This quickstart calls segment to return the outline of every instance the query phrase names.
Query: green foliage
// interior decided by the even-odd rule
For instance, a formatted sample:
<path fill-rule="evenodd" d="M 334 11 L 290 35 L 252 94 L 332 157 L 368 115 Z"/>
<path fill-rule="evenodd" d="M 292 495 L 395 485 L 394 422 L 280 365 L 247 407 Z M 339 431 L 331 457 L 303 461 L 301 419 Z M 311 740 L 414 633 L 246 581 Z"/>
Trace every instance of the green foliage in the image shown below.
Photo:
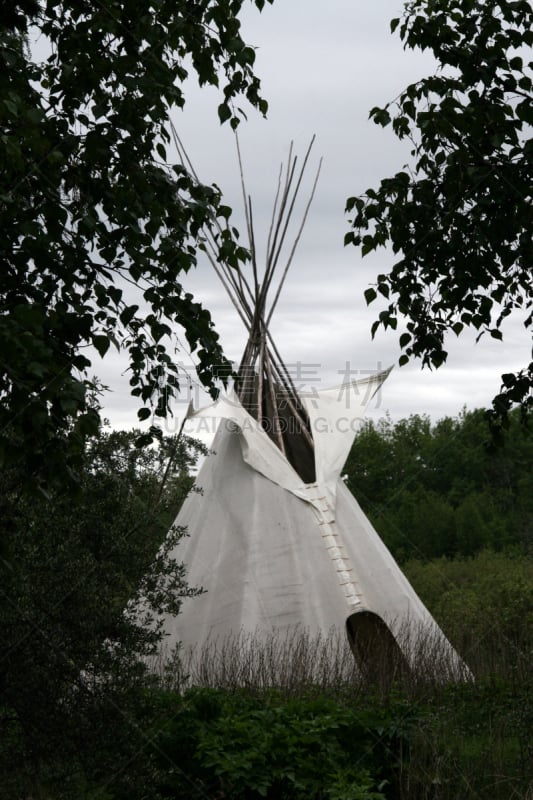
<path fill-rule="evenodd" d="M 502 339 L 502 323 L 513 310 L 523 314 L 526 328 L 531 326 L 533 304 L 530 255 L 531 236 L 532 76 L 533 62 L 527 60 L 533 40 L 533 9 L 527 0 L 512 2 L 476 0 L 411 0 L 406 3 L 403 19 L 391 22 L 393 32 L 397 27 L 406 48 L 432 51 L 440 67 L 437 73 L 408 86 L 395 103 L 371 110 L 370 116 L 379 126 L 391 126 L 397 138 L 412 142 L 411 164 L 364 195 L 347 199 L 347 212 L 353 214 L 345 243 L 361 247 L 362 255 L 390 244 L 397 259 L 389 273 L 378 275 L 376 287 L 364 293 L 369 304 L 381 294 L 390 301 L 372 327 L 373 335 L 379 327 L 396 329 L 399 315 L 407 319 L 407 331 L 400 336 L 401 365 L 414 356 L 430 367 L 438 367 L 446 360 L 445 337 L 451 330 L 458 336 L 466 326 Z M 503 389 L 495 399 L 491 420 L 496 426 L 514 404 L 520 404 L 524 415 L 532 408 L 533 363 L 519 373 L 502 375 Z"/>
<path fill-rule="evenodd" d="M 389 707 L 354 709 L 326 697 L 291 700 L 273 692 L 250 695 L 241 692 L 233 694 L 205 689 L 188 691 L 184 697 L 164 697 L 165 711 L 172 721 L 157 738 L 156 752 L 164 772 L 162 789 L 164 796 L 191 798 L 197 797 L 266 798 L 305 800 L 378 800 L 390 796 L 386 788 L 395 777 L 403 745 L 407 740 L 417 714 L 416 707 L 407 708 L 403 701 Z M 171 772 L 164 769 L 169 762 L 175 765 Z"/>
<path fill-rule="evenodd" d="M 468 664 L 474 667 L 478 675 L 502 672 L 502 665 L 509 675 L 515 668 L 529 670 L 533 637 L 533 559 L 483 551 L 472 558 L 461 560 L 440 559 L 425 563 L 413 559 L 404 563 L 404 571 L 423 601 L 457 647 Z"/>
<path fill-rule="evenodd" d="M 261 798 L 320 800 L 362 800 L 367 799 L 414 800 L 493 797 L 497 800 L 525 796 L 531 776 L 528 747 L 532 710 L 530 685 L 491 680 L 468 684 L 426 687 L 408 699 L 398 691 L 384 695 L 367 692 L 345 693 L 335 699 L 324 694 L 294 699 L 272 691 L 240 692 L 232 693 L 219 690 L 191 690 L 182 697 L 162 695 L 155 745 L 155 783 L 162 797 L 183 798 L 225 798 L 229 800 Z"/>
<path fill-rule="evenodd" d="M 376 424 L 368 421 L 357 436 L 345 466 L 348 485 L 397 559 L 403 561 L 408 558 L 432 559 L 442 556 L 470 556 L 488 547 L 498 550 L 518 548 L 527 551 L 531 548 L 533 525 L 533 489 L 530 466 L 533 455 L 533 438 L 518 424 L 516 412 L 510 415 L 510 425 L 504 446 L 495 448 L 488 442 L 484 414 L 481 410 L 462 414 L 456 419 L 447 417 L 432 425 L 428 417 L 414 415 L 395 424 L 384 418 Z"/>
<path fill-rule="evenodd" d="M 526 797 L 532 776 L 528 744 L 533 716 L 531 685 L 497 681 L 479 680 L 476 684 L 441 687 L 434 692 L 427 705 L 427 714 L 411 740 L 411 756 L 406 775 L 407 791 L 399 797 L 411 800 L 437 797 L 441 800 L 454 800 L 458 797 L 467 798 L 491 797 L 495 800 L 507 800 L 512 797 Z"/>
<path fill-rule="evenodd" d="M 168 110 L 185 106 L 184 81 L 191 75 L 222 90 L 219 118 L 235 127 L 243 113 L 233 103 L 241 96 L 263 113 L 267 112 L 253 68 L 255 53 L 241 38 L 239 15 L 244 0 L 206 0 L 192 4 L 183 0 L 116 0 L 102 5 L 91 0 L 30 1 L 12 4 L 0 21 L 0 156 L 4 184 L 0 197 L 0 303 L 0 336 L 4 345 L 0 373 L 0 467 L 15 464 L 35 480 L 63 482 L 83 459 L 83 441 L 98 430 L 99 417 L 88 401 L 88 344 L 104 357 L 111 346 L 128 351 L 132 393 L 142 404 L 141 419 L 148 414 L 155 388 L 160 387 L 154 414 L 164 417 L 178 381 L 178 369 L 167 342 L 175 322 L 183 327 L 189 347 L 196 352 L 201 380 L 212 388 L 214 378 L 227 376 L 229 370 L 208 312 L 182 289 L 180 279 L 195 263 L 202 229 L 220 216 L 225 222 L 218 241 L 225 257 L 240 262 L 247 253 L 235 243 L 217 187 L 199 185 L 183 166 L 167 164 Z M 50 54 L 38 62 L 30 36 Z M 255 0 L 260 11 L 266 0 Z"/>
<path fill-rule="evenodd" d="M 128 763 L 139 744 L 139 732 L 149 723 L 151 702 L 145 694 L 146 670 L 141 658 L 151 654 L 162 636 L 154 617 L 158 612 L 179 613 L 180 598 L 195 592 L 185 584 L 185 568 L 170 552 L 184 532 L 177 528 L 167 536 L 169 526 L 191 484 L 187 469 L 196 460 L 189 441 L 164 440 L 159 446 L 140 450 L 134 445 L 138 431 L 102 434 L 87 447 L 77 493 L 54 491 L 48 496 L 29 497 L 20 490 L 14 469 L 2 473 L 1 516 L 8 535 L 0 564 L 0 717 L 3 735 L 0 750 L 0 769 L 4 772 L 10 764 L 16 777 L 24 774 L 24 788 L 17 785 L 9 795 L 5 780 L 2 787 L 8 796 L 31 796 L 32 780 L 51 784 L 50 796 L 75 796 L 74 790 L 59 794 L 62 786 L 77 785 L 78 775 L 107 769 L 114 776 L 117 764 Z M 171 452 L 174 458 L 164 488 L 161 484 Z"/>

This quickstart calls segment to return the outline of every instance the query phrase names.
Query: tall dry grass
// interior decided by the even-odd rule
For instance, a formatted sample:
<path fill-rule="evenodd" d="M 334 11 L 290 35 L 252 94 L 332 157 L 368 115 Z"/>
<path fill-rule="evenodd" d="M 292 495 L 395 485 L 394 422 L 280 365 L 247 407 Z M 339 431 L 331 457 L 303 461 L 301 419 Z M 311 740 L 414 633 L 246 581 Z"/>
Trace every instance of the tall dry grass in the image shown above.
<path fill-rule="evenodd" d="M 438 628 L 390 623 L 395 632 L 395 646 L 391 648 L 389 641 L 376 637 L 372 642 L 365 638 L 366 648 L 355 647 L 343 629 L 332 628 L 327 634 L 310 632 L 300 627 L 284 630 L 258 630 L 254 632 L 241 631 L 226 637 L 212 637 L 200 646 L 162 653 L 151 665 L 152 670 L 161 677 L 166 688 L 179 691 L 194 686 L 231 690 L 242 689 L 260 690 L 274 688 L 291 695 L 314 688 L 317 692 L 362 691 L 370 685 L 384 691 L 396 686 L 411 692 L 422 686 L 441 685 L 448 682 L 469 681 L 474 677 L 469 668 L 450 646 Z"/>

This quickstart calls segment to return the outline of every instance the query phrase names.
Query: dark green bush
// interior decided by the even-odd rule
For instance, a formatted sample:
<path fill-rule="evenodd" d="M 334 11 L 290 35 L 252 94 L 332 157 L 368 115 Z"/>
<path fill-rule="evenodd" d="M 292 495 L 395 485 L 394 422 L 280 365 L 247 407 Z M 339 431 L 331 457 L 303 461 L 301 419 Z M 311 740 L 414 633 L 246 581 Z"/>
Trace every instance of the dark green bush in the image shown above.
<path fill-rule="evenodd" d="M 209 689 L 195 689 L 182 696 L 168 695 L 162 699 L 165 716 L 172 719 L 158 735 L 155 753 L 160 769 L 161 793 L 167 798 L 227 798 L 233 800 L 253 800 L 258 797 L 294 800 L 381 800 L 393 796 L 401 763 L 405 761 L 410 733 L 420 713 L 416 707 L 399 701 L 388 706 L 376 702 L 375 708 L 354 708 L 326 697 L 289 699 L 272 691 L 263 694 L 227 693 Z"/>

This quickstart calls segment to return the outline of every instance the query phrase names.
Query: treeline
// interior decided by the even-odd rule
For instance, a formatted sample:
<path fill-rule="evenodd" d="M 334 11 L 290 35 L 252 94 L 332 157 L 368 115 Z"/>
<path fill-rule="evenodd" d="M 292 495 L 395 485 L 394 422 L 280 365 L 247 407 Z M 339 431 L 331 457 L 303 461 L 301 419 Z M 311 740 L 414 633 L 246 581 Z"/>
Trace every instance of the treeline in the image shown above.
<path fill-rule="evenodd" d="M 396 423 L 385 417 L 377 423 L 368 420 L 357 436 L 345 467 L 346 483 L 398 561 L 402 563 L 409 559 L 427 560 L 443 557 L 471 556 L 487 548 L 497 551 L 530 552 L 533 542 L 533 436 L 513 415 L 503 444 L 497 447 L 491 440 L 483 410 L 461 413 L 457 418 L 445 417 L 433 425 L 428 416 L 413 415 Z"/>

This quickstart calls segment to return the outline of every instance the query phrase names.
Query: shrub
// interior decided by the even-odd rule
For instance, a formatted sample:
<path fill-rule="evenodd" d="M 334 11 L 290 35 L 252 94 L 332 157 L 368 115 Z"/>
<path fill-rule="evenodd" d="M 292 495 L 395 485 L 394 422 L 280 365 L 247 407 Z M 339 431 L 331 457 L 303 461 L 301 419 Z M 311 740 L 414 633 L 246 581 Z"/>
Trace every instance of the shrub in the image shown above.
<path fill-rule="evenodd" d="M 388 797 L 387 788 L 395 782 L 413 724 L 419 712 L 416 706 L 407 706 L 403 701 L 387 706 L 377 703 L 375 708 L 355 708 L 325 696 L 288 698 L 273 690 L 261 693 L 227 692 L 210 689 L 191 689 L 182 696 L 169 694 L 162 697 L 162 712 L 172 720 L 156 738 L 155 758 L 159 766 L 162 795 L 176 798 L 209 798 L 222 797 L 234 800 L 264 798 L 295 800 L 382 800 Z"/>

